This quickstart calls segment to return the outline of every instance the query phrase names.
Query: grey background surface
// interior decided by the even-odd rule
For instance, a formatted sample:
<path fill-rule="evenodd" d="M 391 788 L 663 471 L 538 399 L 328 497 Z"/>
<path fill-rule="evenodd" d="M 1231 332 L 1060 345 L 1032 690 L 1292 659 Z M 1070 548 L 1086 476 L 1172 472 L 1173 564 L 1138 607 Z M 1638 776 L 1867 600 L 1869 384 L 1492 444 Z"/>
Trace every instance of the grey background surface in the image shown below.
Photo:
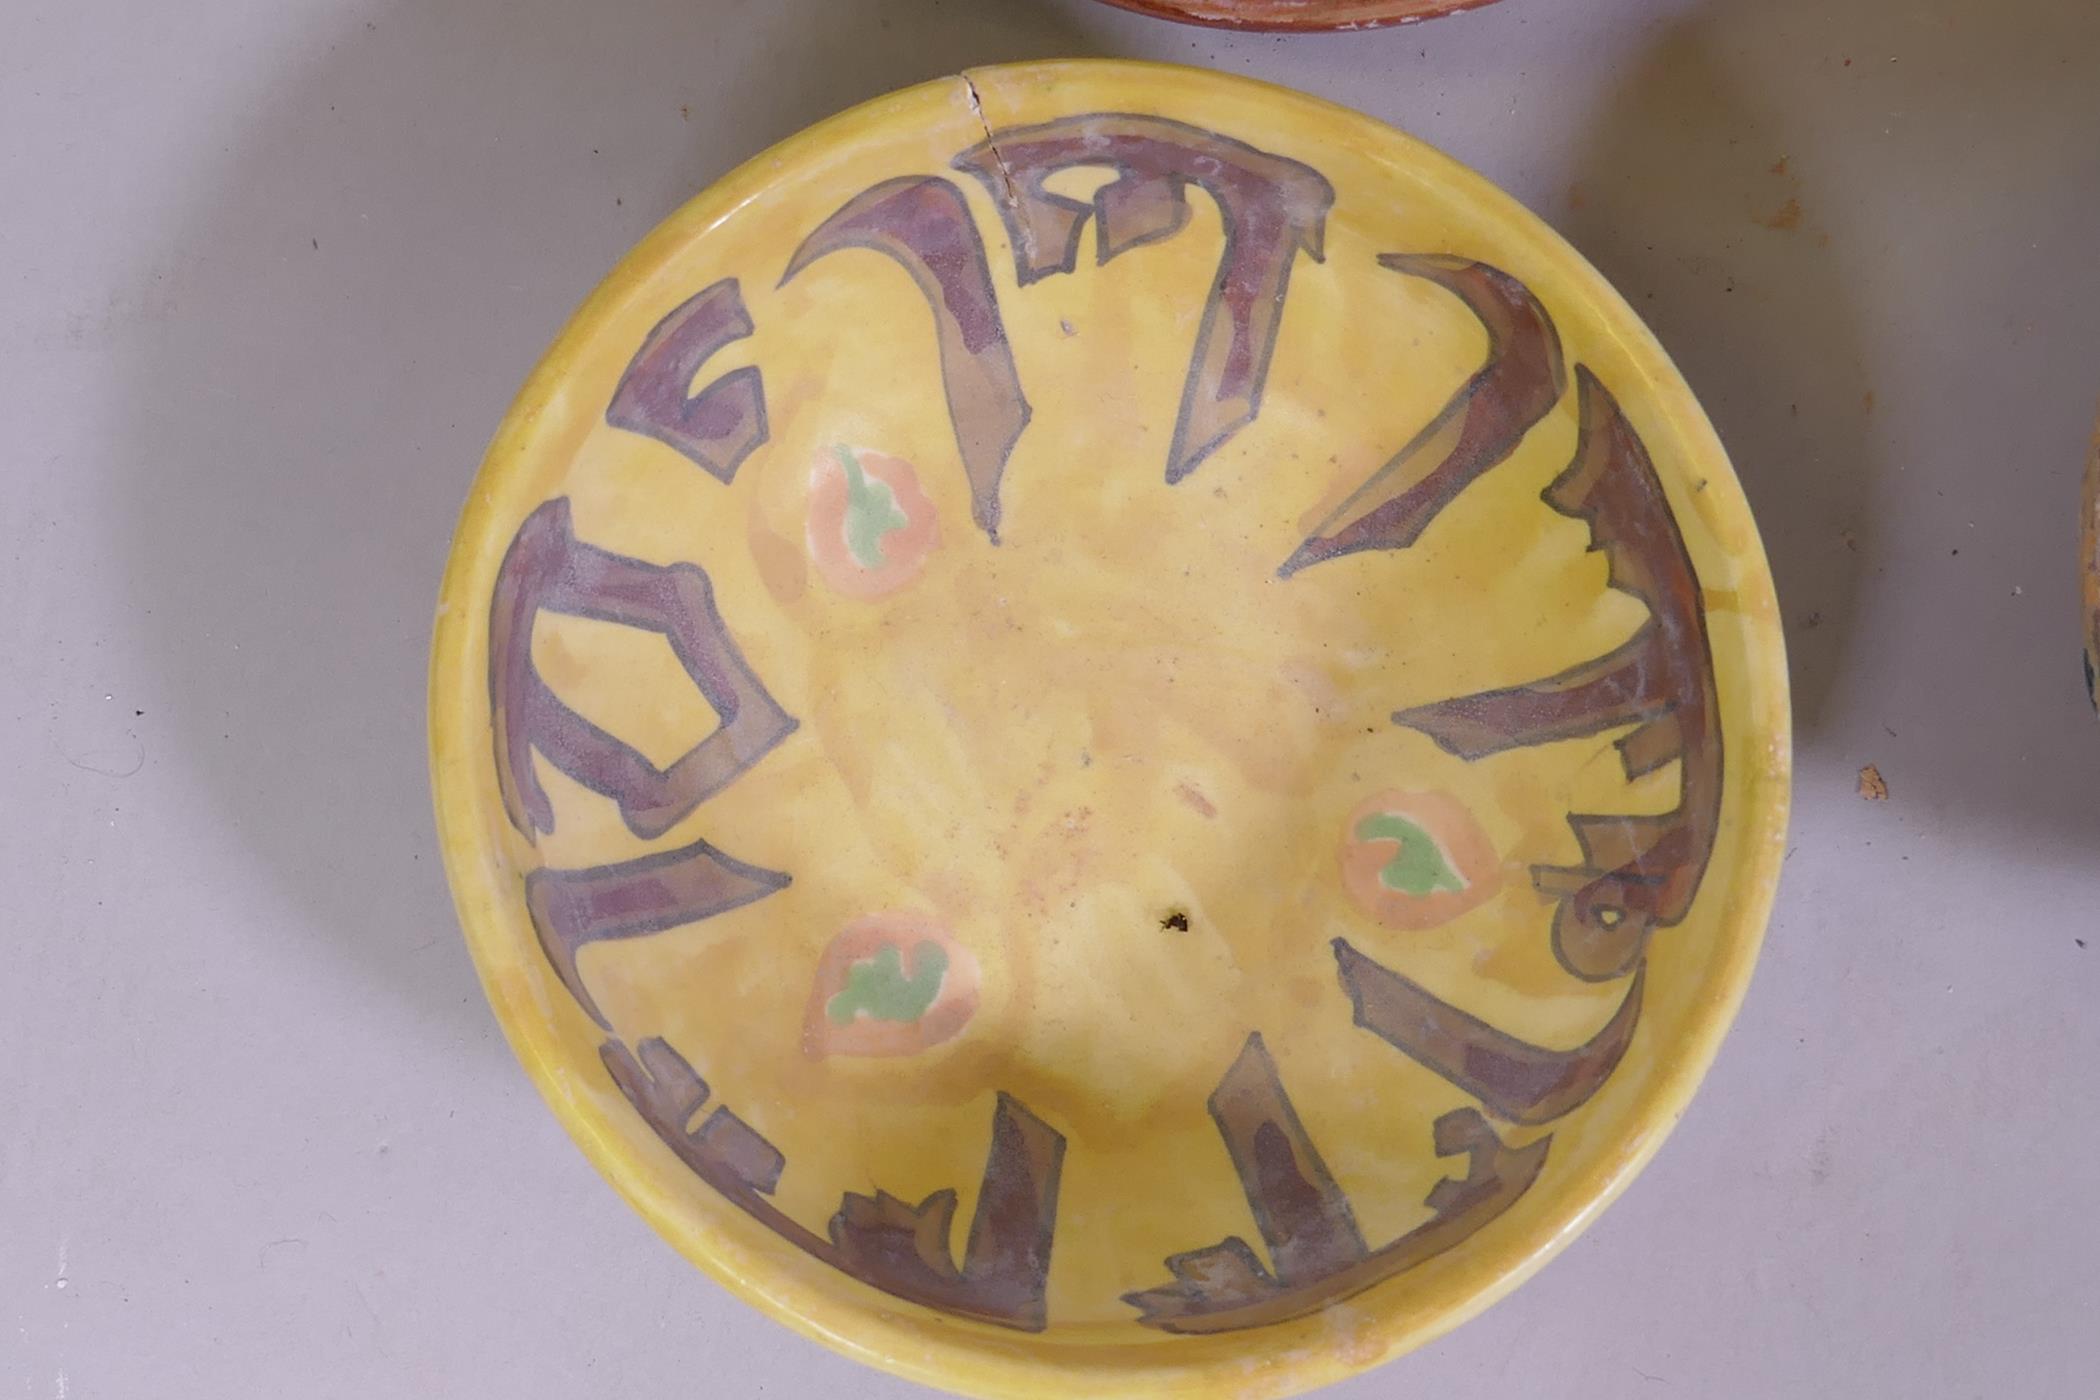
<path fill-rule="evenodd" d="M 2082 1396 L 2099 1377 L 2100 731 L 2082 696 L 2075 651 L 2074 498 L 2100 375 L 2100 9 L 2058 0 L 1519 0 L 1415 29 L 1323 39 L 1219 38 L 1071 0 L 207 0 L 170 4 L 12 0 L 0 19 L 0 930 L 0 1396 L 915 1396 L 747 1311 L 656 1239 L 574 1151 L 510 1058 L 475 985 L 435 859 L 422 750 L 426 631 L 447 535 L 488 431 L 566 313 L 634 240 L 694 190 L 772 141 L 865 97 L 967 65 L 1051 55 L 1153 56 L 1280 80 L 1384 117 L 1485 171 L 1569 235 L 1650 318 L 1715 417 L 1759 514 L 1785 601 L 1799 728 L 1795 840 L 1764 960 L 1735 1032 L 1680 1131 L 1623 1201 L 1529 1286 L 1450 1337 L 1332 1396 Z M 1853 795 L 1866 762 L 1889 781 L 1885 805 Z"/>

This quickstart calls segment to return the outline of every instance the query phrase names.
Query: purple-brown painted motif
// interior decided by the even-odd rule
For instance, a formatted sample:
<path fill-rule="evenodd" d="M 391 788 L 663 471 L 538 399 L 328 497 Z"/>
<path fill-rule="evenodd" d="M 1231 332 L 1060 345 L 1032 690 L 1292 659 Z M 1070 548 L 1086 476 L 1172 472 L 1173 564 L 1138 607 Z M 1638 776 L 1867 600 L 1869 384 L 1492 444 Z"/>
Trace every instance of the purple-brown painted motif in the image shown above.
<path fill-rule="evenodd" d="M 1285 577 L 1314 563 L 1363 550 L 1406 548 L 1469 483 L 1510 456 L 1525 435 L 1549 412 L 1565 390 L 1565 372 L 1558 334 L 1545 308 L 1518 279 L 1485 264 L 1451 256 L 1386 254 L 1379 257 L 1382 266 L 1436 283 L 1460 298 L 1484 324 L 1490 341 L 1486 363 L 1415 437 L 1330 513 L 1278 571 Z"/>
<path fill-rule="evenodd" d="M 894 1297 L 978 1321 L 1029 1331 L 1045 1327 L 1045 1297 L 1065 1139 L 1010 1095 L 997 1094 L 986 1166 L 961 1266 L 953 1261 L 950 1240 L 959 1194 L 952 1188 L 936 1191 L 915 1206 L 885 1192 L 846 1193 L 824 1236 L 792 1219 L 769 1199 L 787 1163 L 783 1155 L 743 1120 L 721 1106 L 696 1130 L 688 1126 L 710 1097 L 710 1087 L 666 1041 L 648 1038 L 631 1051 L 617 1039 L 604 1042 L 600 1054 L 616 1085 L 661 1139 L 694 1173 L 755 1220 L 813 1257 Z"/>
<path fill-rule="evenodd" d="M 1020 284 L 1076 269 L 1080 232 L 1091 217 L 1097 225 L 1097 260 L 1104 264 L 1133 248 L 1170 238 L 1188 223 L 1187 186 L 1198 185 L 1216 201 L 1225 229 L 1225 250 L 1197 332 L 1192 360 L 1169 451 L 1165 479 L 1177 482 L 1257 415 L 1297 253 L 1323 260 L 1325 218 L 1335 196 L 1329 181 L 1311 167 L 1198 127 L 1153 116 L 1107 113 L 1069 117 L 1038 125 L 1000 129 L 955 159 L 955 167 L 978 178 L 997 201 L 1012 243 Z M 1053 193 L 1046 178 L 1072 167 L 1109 167 L 1118 174 L 1089 203 Z"/>
<path fill-rule="evenodd" d="M 739 861 L 702 840 L 686 847 L 619 863 L 578 870 L 537 869 L 525 878 L 526 903 L 543 953 L 580 1006 L 603 1027 L 611 1026 L 580 979 L 576 962 L 580 948 L 595 942 L 639 937 L 702 920 L 755 901 L 790 884 L 790 876 Z"/>
<path fill-rule="evenodd" d="M 1432 1128 L 1437 1155 L 1468 1154 L 1467 1176 L 1441 1180 L 1425 1199 L 1433 1217 L 1380 1248 L 1367 1247 L 1345 1199 L 1293 1111 L 1266 1048 L 1256 1033 L 1220 1083 L 1210 1105 L 1270 1254 L 1268 1267 L 1239 1236 L 1165 1260 L 1173 1282 L 1124 1295 L 1146 1325 L 1173 1333 L 1200 1334 L 1242 1330 L 1308 1316 L 1377 1284 L 1461 1243 L 1508 1209 L 1528 1190 L 1545 1163 L 1550 1137 L 1514 1149 L 1505 1145 L 1476 1109 L 1464 1108 L 1441 1115 Z"/>
<path fill-rule="evenodd" d="M 527 837 L 554 830 L 554 810 L 533 769 L 533 749 L 585 787 L 615 800 L 629 829 L 642 838 L 659 836 L 760 759 L 797 727 L 746 665 L 715 606 L 707 574 L 691 563 L 658 565 L 610 553 L 576 539 L 566 497 L 545 502 L 519 526 L 494 584 L 490 620 L 489 682 L 497 775 L 506 813 Z M 658 768 L 632 747 L 589 722 L 558 698 L 536 671 L 530 654 L 534 620 L 544 610 L 660 632 L 720 720 L 720 727 L 666 768 Z"/>
<path fill-rule="evenodd" d="M 807 237 L 793 255 L 781 280 L 783 285 L 817 259 L 846 248 L 867 248 L 892 258 L 908 272 L 931 308 L 950 417 L 971 491 L 974 521 L 996 542 L 1000 514 L 1000 484 L 1009 455 L 1032 414 L 1020 384 L 994 290 L 984 246 L 961 193 L 949 180 L 933 177 L 902 177 L 881 182 L 850 200 Z"/>
<path fill-rule="evenodd" d="M 1277 1281 L 1287 1288 L 1311 1283 L 1361 1259 L 1368 1250 L 1349 1203 L 1306 1132 L 1282 1086 L 1262 1038 L 1257 1033 L 1249 1037 L 1241 1053 L 1212 1094 L 1208 1106 L 1225 1143 L 1269 1253 Z"/>
<path fill-rule="evenodd" d="M 1645 970 L 1638 973 L 1614 1015 L 1587 1043 L 1559 1052 L 1524 1042 L 1451 1005 L 1418 984 L 1368 958 L 1342 938 L 1332 942 L 1341 982 L 1355 1010 L 1355 1022 L 1482 1102 L 1492 1115 L 1529 1126 L 1549 1122 L 1584 1104 L 1610 1078 L 1631 1043 L 1640 1013 Z"/>
<path fill-rule="evenodd" d="M 1469 758 L 1636 725 L 1615 744 L 1629 780 L 1679 762 L 1681 796 L 1675 809 L 1658 815 L 1576 814 L 1568 819 L 1585 858 L 1579 867 L 1537 867 L 1535 887 L 1558 902 L 1552 931 L 1555 954 L 1566 970 L 1589 981 L 1621 977 L 1636 968 L 1652 930 L 1682 922 L 1712 855 L 1719 825 L 1723 759 L 1712 654 L 1693 563 L 1646 449 L 1611 394 L 1585 366 L 1577 370 L 1581 430 L 1573 462 L 1543 493 L 1547 504 L 1586 523 L 1610 567 L 1610 584 L 1645 602 L 1652 616 L 1626 643 L 1602 657 L 1537 682 L 1453 699 L 1396 713 L 1394 722 L 1419 730 L 1456 755 Z"/>
<path fill-rule="evenodd" d="M 754 326 L 742 300 L 737 279 L 726 278 L 712 284 L 673 310 L 653 329 L 624 372 L 605 414 L 610 425 L 654 438 L 675 449 L 726 485 L 749 453 L 768 439 L 768 428 L 762 376 L 757 366 L 741 368 L 719 377 L 695 394 L 689 386 L 701 369 L 722 347 L 753 334 Z"/>

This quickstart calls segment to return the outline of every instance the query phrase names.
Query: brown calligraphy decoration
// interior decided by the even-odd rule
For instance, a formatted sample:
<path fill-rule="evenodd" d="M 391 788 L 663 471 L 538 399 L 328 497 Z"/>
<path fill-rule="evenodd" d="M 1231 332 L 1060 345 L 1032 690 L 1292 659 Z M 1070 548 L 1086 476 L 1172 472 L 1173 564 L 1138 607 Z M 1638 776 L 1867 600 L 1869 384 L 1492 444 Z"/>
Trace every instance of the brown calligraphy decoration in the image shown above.
<path fill-rule="evenodd" d="M 753 334 L 754 325 L 742 301 L 736 278 L 716 281 L 672 311 L 650 333 L 625 370 L 605 414 L 610 425 L 651 437 L 673 448 L 724 483 L 732 481 L 744 457 L 768 439 L 768 428 L 762 376 L 758 367 L 740 368 L 718 378 L 697 393 L 689 392 L 692 381 L 704 364 L 724 346 Z"/>
<path fill-rule="evenodd" d="M 1614 1015 L 1587 1043 L 1561 1052 L 1520 1040 L 1451 1005 L 1411 980 L 1378 964 L 1338 937 L 1333 944 L 1341 982 L 1354 1007 L 1356 1022 L 1480 1101 L 1496 1118 L 1527 1125 L 1546 1124 L 1588 1101 L 1616 1069 L 1633 1039 L 1641 1008 L 1645 969 L 1638 973 Z"/>
<path fill-rule="evenodd" d="M 1347 1200 L 1309 1138 L 1284 1091 L 1260 1034 L 1254 1033 L 1211 1096 L 1208 1105 L 1225 1143 L 1268 1249 L 1277 1280 L 1288 1288 L 1320 1279 L 1363 1257 L 1367 1247 Z"/>
<path fill-rule="evenodd" d="M 680 849 L 583 870 L 537 869 L 525 881 L 526 904 L 541 947 L 552 968 L 582 1008 L 602 1027 L 611 1026 L 583 984 L 576 965 L 580 949 L 594 942 L 632 938 L 699 921 L 755 901 L 789 885 L 790 876 L 737 860 L 702 840 Z"/>
<path fill-rule="evenodd" d="M 1458 296 L 1481 320 L 1490 339 L 1486 363 L 1442 408 L 1436 417 L 1325 518 L 1278 571 L 1286 577 L 1310 565 L 1361 550 L 1409 548 L 1427 526 L 1468 484 L 1507 458 L 1565 392 L 1565 368 L 1558 334 L 1546 309 L 1519 280 L 1486 264 L 1452 256 L 1385 254 L 1378 259 L 1384 267 L 1431 281 Z"/>
<path fill-rule="evenodd" d="M 1209 1102 L 1270 1255 L 1269 1268 L 1240 1237 L 1166 1259 L 1173 1282 L 1124 1295 L 1145 1325 L 1181 1334 L 1215 1333 L 1262 1326 L 1309 1315 L 1396 1275 L 1462 1242 L 1508 1209 L 1531 1185 L 1544 1165 L 1550 1137 L 1513 1149 L 1504 1144 L 1477 1110 L 1468 1107 L 1443 1114 L 1432 1127 L 1437 1155 L 1468 1154 L 1467 1175 L 1438 1181 L 1425 1200 L 1433 1218 L 1378 1249 L 1367 1247 L 1348 1205 L 1291 1106 L 1259 1033 L 1250 1037 Z"/>
<path fill-rule="evenodd" d="M 618 1040 L 605 1041 L 600 1054 L 615 1083 L 658 1136 L 694 1173 L 759 1223 L 818 1260 L 893 1296 L 960 1316 L 1026 1331 L 1040 1331 L 1046 1324 L 1045 1297 L 1065 1139 L 1010 1095 L 998 1093 L 986 1168 L 960 1268 L 954 1263 L 949 1242 L 959 1194 L 951 1188 L 933 1192 L 915 1207 L 881 1190 L 873 1196 L 847 1192 L 823 1237 L 792 1219 L 769 1200 L 787 1163 L 780 1152 L 728 1108 L 718 1107 L 697 1129 L 688 1126 L 710 1097 L 710 1088 L 679 1053 L 662 1039 L 647 1039 L 632 1052 Z"/>
<path fill-rule="evenodd" d="M 1659 815 L 1572 815 L 1568 820 L 1584 856 L 1579 868 L 1537 867 L 1534 886 L 1558 901 L 1553 930 L 1555 956 L 1570 973 L 1586 980 L 1609 980 L 1634 970 L 1653 930 L 1683 921 L 1711 857 L 1720 819 L 1723 758 L 1713 660 L 1694 566 L 1648 453 L 1611 394 L 1586 367 L 1577 367 L 1580 435 L 1572 464 L 1543 492 L 1549 506 L 1589 524 L 1594 548 L 1606 554 L 1610 584 L 1645 602 L 1652 616 L 1627 642 L 1603 657 L 1529 684 L 1447 700 L 1395 713 L 1394 722 L 1422 731 L 1449 752 L 1471 760 L 1509 749 L 1587 736 L 1627 725 L 1638 726 L 1615 744 L 1629 781 L 1680 761 L 1680 799 L 1675 809 Z"/>
<path fill-rule="evenodd" d="M 850 200 L 807 237 L 793 255 L 780 281 L 783 286 L 816 259 L 849 247 L 867 248 L 892 258 L 908 272 L 932 310 L 948 408 L 971 492 L 975 522 L 996 543 L 1000 512 L 1000 484 L 1008 458 L 1032 411 L 1022 392 L 981 239 L 960 190 L 948 180 L 932 177 L 902 177 L 878 183 Z"/>
<path fill-rule="evenodd" d="M 518 830 L 531 838 L 554 829 L 554 810 L 532 767 L 533 749 L 587 788 L 615 800 L 630 831 L 646 839 L 662 834 L 763 756 L 798 727 L 748 668 L 717 610 L 708 576 L 692 563 L 657 565 L 607 552 L 574 537 L 569 501 L 564 497 L 547 500 L 522 523 L 500 567 L 491 602 L 489 680 L 497 775 L 506 812 Z M 660 632 L 721 722 L 719 727 L 668 767 L 659 769 L 632 747 L 592 724 L 559 699 L 535 669 L 530 651 L 534 619 L 544 610 Z"/>
<path fill-rule="evenodd" d="M 1042 124 L 999 130 L 955 159 L 954 166 L 977 177 L 997 200 L 1013 246 L 1018 280 L 1023 286 L 1076 268 L 1080 231 L 1091 217 L 1097 224 L 1097 261 L 1104 264 L 1132 248 L 1167 239 L 1182 229 L 1190 218 L 1186 189 L 1196 184 L 1215 200 L 1225 228 L 1225 250 L 1203 312 L 1169 452 L 1165 480 L 1176 483 L 1257 415 L 1296 254 L 1323 261 L 1325 219 L 1335 192 L 1314 168 L 1194 126 L 1158 117 L 1109 113 L 1069 117 Z M 1045 179 L 1067 168 L 1105 166 L 1118 173 L 1089 203 L 1048 191 Z"/>

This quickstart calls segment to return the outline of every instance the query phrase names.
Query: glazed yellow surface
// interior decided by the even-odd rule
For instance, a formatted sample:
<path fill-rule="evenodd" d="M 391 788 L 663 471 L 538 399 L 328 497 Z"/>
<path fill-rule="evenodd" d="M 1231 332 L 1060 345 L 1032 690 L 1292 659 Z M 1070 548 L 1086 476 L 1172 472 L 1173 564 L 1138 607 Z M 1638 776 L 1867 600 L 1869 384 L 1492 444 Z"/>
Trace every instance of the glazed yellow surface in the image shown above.
<path fill-rule="evenodd" d="M 754 161 L 679 213 L 622 265 L 556 344 L 493 445 L 456 542 L 436 639 L 432 742 L 443 841 L 475 958 L 512 1042 L 585 1148 L 669 1238 L 746 1296 L 854 1354 L 949 1387 L 998 1394 L 1273 1394 L 1333 1378 L 1442 1331 L 1518 1281 L 1620 1187 L 1678 1115 L 1745 985 L 1778 868 L 1788 767 L 1785 680 L 1772 589 L 1749 513 L 1718 445 L 1687 390 L 1634 316 L 1562 242 L 1472 174 L 1369 120 L 1280 90 L 1188 71 L 1098 63 L 996 69 L 945 80 L 855 110 Z M 1624 643 L 1649 609 L 1608 582 L 1586 526 L 1540 501 L 1576 446 L 1573 393 L 1405 550 L 1362 552 L 1277 578 L 1322 507 L 1375 471 L 1481 366 L 1482 324 L 1448 291 L 1377 266 L 1380 252 L 1452 252 L 1493 263 L 1528 284 L 1649 445 L 1704 588 L 1727 758 L 1720 836 L 1691 915 L 1651 944 L 1642 1022 L 1627 1058 L 1589 1103 L 1547 1128 L 1498 1127 L 1510 1145 L 1554 1137 L 1539 1183 L 1475 1238 L 1315 1318 L 1209 1338 L 1143 1329 L 1119 1295 L 1165 1282 L 1164 1257 L 1259 1231 L 1204 1101 L 1251 1031 L 1260 1031 L 1299 1114 L 1374 1245 L 1423 1223 L 1425 1194 L 1459 1167 L 1432 1152 L 1429 1125 L 1466 1094 L 1353 1024 L 1329 945 L 1337 936 L 1480 1018 L 1544 1047 L 1577 1045 L 1611 1017 L 1626 987 L 1577 981 L 1555 963 L 1531 866 L 1579 864 L 1569 813 L 1666 812 L 1678 799 L 1676 764 L 1629 783 L 1605 734 L 1464 761 L 1389 719 L 1395 710 L 1555 673 Z M 993 1092 L 1012 1093 L 1067 1138 L 1044 1332 L 1027 1334 L 942 1317 L 833 1272 L 777 1240 L 691 1175 L 638 1118 L 599 1066 L 600 1031 L 545 967 L 520 896 L 525 871 L 620 861 L 701 838 L 794 881 L 781 892 L 695 925 L 584 949 L 580 971 L 619 1038 L 665 1037 L 787 1161 L 774 1202 L 820 1235 L 844 1192 L 958 1190 L 965 1223 L 985 1164 Z M 630 557 L 703 566 L 737 646 L 800 729 L 660 839 L 632 837 L 612 804 L 540 761 L 558 828 L 531 846 L 504 818 L 491 763 L 486 628 L 493 577 L 518 523 L 550 496 L 570 498 L 577 538 Z M 1205 125 L 1318 168 L 1336 190 L 1322 261 L 1297 260 L 1258 418 L 1173 487 L 1162 475 L 1197 318 L 1220 256 L 1219 212 L 1199 193 L 1180 233 L 1097 267 L 1090 224 L 1074 271 L 1020 288 L 993 196 L 947 163 L 994 127 L 1095 110 L 1158 113 Z M 1006 466 L 999 544 L 975 527 L 922 293 L 893 261 L 867 249 L 834 253 L 777 287 L 793 247 L 847 199 L 881 178 L 949 173 L 972 205 L 1032 418 Z M 959 1034 L 915 1055 L 812 1057 L 802 1040 L 818 959 L 842 927 L 883 910 L 934 916 L 977 961 L 981 999 Z M 606 425 L 603 406 L 650 327 L 700 286 L 735 275 L 757 330 L 710 360 L 702 380 L 748 363 L 763 368 L 771 436 L 725 486 L 664 445 Z M 1447 793 L 1479 824 L 1506 873 L 1494 895 L 1438 928 L 1388 929 L 1350 901 L 1336 859 L 1353 810 L 1392 789 Z M 659 634 L 546 613 L 531 641 L 538 671 L 566 702 L 661 765 L 717 723 Z M 910 584 L 872 601 L 831 587 L 806 548 L 812 477 L 844 445 L 909 462 L 938 519 L 938 542 Z M 1051 185 L 1082 197 L 1104 177 L 1078 170 Z"/>

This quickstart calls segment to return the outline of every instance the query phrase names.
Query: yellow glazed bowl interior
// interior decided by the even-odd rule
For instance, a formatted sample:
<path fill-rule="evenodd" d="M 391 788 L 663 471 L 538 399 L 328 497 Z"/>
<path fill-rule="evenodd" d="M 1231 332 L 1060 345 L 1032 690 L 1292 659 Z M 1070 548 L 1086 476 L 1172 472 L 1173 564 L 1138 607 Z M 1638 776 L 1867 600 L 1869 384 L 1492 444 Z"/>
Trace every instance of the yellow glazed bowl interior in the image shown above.
<path fill-rule="evenodd" d="M 605 1175 L 681 1251 L 765 1312 L 863 1361 L 982 1395 L 1280 1395 L 1344 1376 L 1441 1334 L 1534 1272 L 1626 1184 L 1682 1112 L 1746 986 L 1780 866 L 1789 759 L 1785 670 L 1772 586 L 1746 501 L 1701 410 L 1648 331 L 1577 253 L 1477 175 L 1370 119 L 1282 89 L 1175 67 L 1079 61 L 985 69 L 872 101 L 762 154 L 679 211 L 624 261 L 560 335 L 498 431 L 458 529 L 438 611 L 430 707 L 439 833 L 466 935 L 498 1018 L 547 1100 Z"/>

